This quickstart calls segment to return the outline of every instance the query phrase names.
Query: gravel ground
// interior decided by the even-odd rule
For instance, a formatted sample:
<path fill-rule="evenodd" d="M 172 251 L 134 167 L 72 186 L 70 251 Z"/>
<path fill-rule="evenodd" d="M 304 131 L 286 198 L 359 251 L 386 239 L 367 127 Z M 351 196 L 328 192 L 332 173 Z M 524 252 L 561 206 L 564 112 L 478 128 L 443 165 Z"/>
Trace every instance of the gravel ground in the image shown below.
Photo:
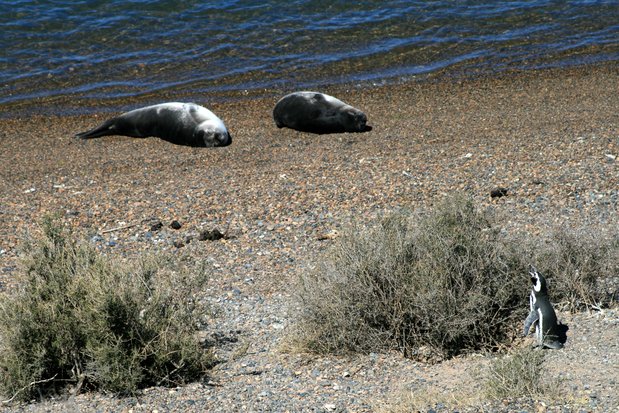
<path fill-rule="evenodd" d="M 221 311 L 207 332 L 223 362 L 215 368 L 209 381 L 172 389 L 152 387 L 137 397 L 119 398 L 94 392 L 60 400 L 6 407 L 7 411 L 262 411 L 367 412 L 394 409 L 410 390 L 432 388 L 444 394 L 480 387 L 477 367 L 488 363 L 490 356 L 466 356 L 431 366 L 402 358 L 399 354 L 374 354 L 349 357 L 321 357 L 287 351 L 286 338 L 292 322 L 290 312 L 294 281 L 333 242 L 333 235 L 352 221 L 367 221 L 396 208 L 426 208 L 453 192 L 469 192 L 480 206 L 497 212 L 506 231 L 521 230 L 538 237 L 557 225 L 598 230 L 617 227 L 619 203 L 619 116 L 618 69 L 613 66 L 507 74 L 499 78 L 458 81 L 441 80 L 367 89 L 357 88 L 324 90 L 364 110 L 375 130 L 367 134 L 311 135 L 274 127 L 270 111 L 278 97 L 214 104 L 202 101 L 223 119 L 234 137 L 228 148 L 206 149 L 179 147 L 157 139 L 105 138 L 83 142 L 72 139 L 73 134 L 98 124 L 111 115 L 51 117 L 40 114 L 28 118 L 3 120 L 0 126 L 0 271 L 0 286 L 10 293 L 17 262 L 17 245 L 26 232 L 36 233 L 41 216 L 57 212 L 72 230 L 108 254 L 133 259 L 143 253 L 166 251 L 207 260 L 216 268 L 205 296 Z M 618 411 L 619 315 L 614 309 L 595 313 L 559 314 L 570 327 L 566 349 L 549 354 L 548 374 L 563 378 L 565 401 L 512 400 L 479 403 L 469 411 Z M 223 240 L 201 241 L 201 234 L 216 229 L 227 235 Z M 489 191 L 500 186 L 508 188 L 508 196 L 492 199 Z M 450 411 L 449 407 L 438 405 L 435 411 Z"/>

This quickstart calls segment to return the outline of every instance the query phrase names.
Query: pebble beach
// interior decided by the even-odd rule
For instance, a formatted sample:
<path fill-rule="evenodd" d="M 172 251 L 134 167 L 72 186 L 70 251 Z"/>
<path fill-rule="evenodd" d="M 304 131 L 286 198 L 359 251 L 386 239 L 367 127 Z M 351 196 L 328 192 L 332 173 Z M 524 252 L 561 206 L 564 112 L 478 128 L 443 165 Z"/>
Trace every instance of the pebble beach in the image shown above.
<path fill-rule="evenodd" d="M 215 268 L 205 295 L 220 311 L 210 327 L 221 359 L 207 381 L 173 389 L 152 387 L 136 397 L 121 398 L 94 392 L 31 404 L 3 406 L 4 411 L 251 412 L 387 412 L 412 390 L 428 388 L 445 395 L 480 386 L 475 369 L 493 356 L 473 355 L 431 365 L 409 360 L 396 353 L 331 357 L 302 354 L 287 349 L 286 336 L 294 320 L 290 316 L 294 282 L 300 273 L 308 270 L 349 224 L 369 222 L 395 209 L 427 209 L 451 194 L 464 193 L 472 197 L 477 205 L 498 215 L 505 231 L 523 231 L 535 238 L 559 226 L 603 231 L 619 225 L 619 69 L 613 64 L 560 69 L 532 70 L 466 78 L 435 76 L 423 81 L 372 87 L 338 86 L 321 90 L 365 111 L 374 130 L 361 134 L 313 135 L 275 127 L 271 112 L 279 95 L 222 102 L 196 101 L 212 110 L 225 122 L 234 142 L 226 148 L 194 148 L 177 146 L 156 138 L 107 137 L 88 141 L 75 140 L 72 135 L 91 128 L 113 115 L 106 111 L 91 115 L 65 116 L 35 115 L 3 119 L 0 125 L 0 288 L 10 294 L 18 266 L 18 245 L 26 234 L 37 234 L 42 216 L 55 213 L 78 237 L 94 244 L 105 254 L 130 260 L 149 253 L 185 254 L 210 263 Z M 594 313 L 559 314 L 570 326 L 566 348 L 550 355 L 550 374 L 563 379 L 571 396 L 561 403 L 527 400 L 488 401 L 459 411 L 617 411 L 619 374 L 619 313 L 612 309 Z M 497 187 L 507 188 L 507 196 L 493 198 L 489 195 Z M 226 235 L 219 240 L 204 239 L 215 230 Z M 453 411 L 445 406 L 435 406 L 436 411 Z"/>

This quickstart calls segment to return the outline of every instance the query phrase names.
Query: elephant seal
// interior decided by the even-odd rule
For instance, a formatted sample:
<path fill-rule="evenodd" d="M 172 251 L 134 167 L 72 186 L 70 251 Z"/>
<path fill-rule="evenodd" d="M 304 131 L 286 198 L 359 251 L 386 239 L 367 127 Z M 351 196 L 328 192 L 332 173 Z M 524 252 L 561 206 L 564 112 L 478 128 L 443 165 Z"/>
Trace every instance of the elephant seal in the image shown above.
<path fill-rule="evenodd" d="M 133 110 L 111 119 L 91 130 L 76 134 L 76 138 L 88 139 L 111 135 L 118 135 L 141 138 L 154 136 L 175 144 L 196 147 L 215 147 L 231 145 L 232 139 L 223 122 L 208 109 L 193 103 L 170 102 L 145 107 Z"/>
<path fill-rule="evenodd" d="M 278 128 L 286 127 L 300 131 L 321 134 L 351 132 L 364 132 L 372 130 L 371 126 L 367 125 L 367 116 L 361 111 L 331 96 L 317 92 L 301 91 L 286 95 L 277 102 L 273 111 L 274 120 Z"/>

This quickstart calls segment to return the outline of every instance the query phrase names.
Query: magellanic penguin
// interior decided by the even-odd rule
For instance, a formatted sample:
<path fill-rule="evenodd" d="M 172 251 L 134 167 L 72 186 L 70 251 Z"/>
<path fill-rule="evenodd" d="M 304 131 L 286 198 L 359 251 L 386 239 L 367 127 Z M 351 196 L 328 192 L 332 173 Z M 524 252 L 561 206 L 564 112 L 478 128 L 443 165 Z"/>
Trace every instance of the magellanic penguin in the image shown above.
<path fill-rule="evenodd" d="M 535 325 L 535 335 L 539 346 L 543 348 L 560 349 L 564 346 L 560 340 L 561 333 L 557 321 L 556 314 L 549 300 L 547 289 L 546 281 L 533 265 L 530 270 L 531 281 L 533 285 L 530 295 L 530 312 L 525 321 L 524 331 L 524 335 L 527 336 L 532 325 Z"/>

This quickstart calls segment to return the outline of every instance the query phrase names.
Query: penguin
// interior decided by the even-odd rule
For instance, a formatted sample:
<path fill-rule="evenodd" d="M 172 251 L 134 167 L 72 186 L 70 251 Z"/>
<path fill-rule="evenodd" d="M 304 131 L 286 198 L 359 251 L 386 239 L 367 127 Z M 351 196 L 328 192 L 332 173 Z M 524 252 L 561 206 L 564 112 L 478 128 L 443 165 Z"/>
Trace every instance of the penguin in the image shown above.
<path fill-rule="evenodd" d="M 557 316 L 549 300 L 546 282 L 545 278 L 539 273 L 535 267 L 531 265 L 529 272 L 533 286 L 530 295 L 530 312 L 525 321 L 524 330 L 524 336 L 528 335 L 530 330 L 533 325 L 535 326 L 535 336 L 537 340 L 537 345 L 542 348 L 559 349 L 563 347 L 561 327 L 557 324 Z"/>

